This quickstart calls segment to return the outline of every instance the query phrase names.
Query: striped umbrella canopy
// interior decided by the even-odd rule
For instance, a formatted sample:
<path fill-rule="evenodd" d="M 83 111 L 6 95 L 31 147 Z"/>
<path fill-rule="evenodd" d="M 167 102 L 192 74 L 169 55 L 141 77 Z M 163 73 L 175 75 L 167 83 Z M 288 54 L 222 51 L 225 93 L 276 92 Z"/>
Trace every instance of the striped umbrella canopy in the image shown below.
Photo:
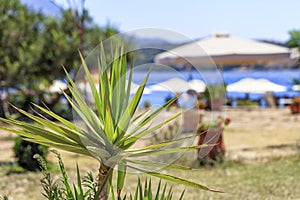
<path fill-rule="evenodd" d="M 273 66 L 276 65 L 293 65 L 294 61 L 291 58 L 292 51 L 288 48 L 282 46 L 254 40 L 238 38 L 225 33 L 216 33 L 206 38 L 195 41 L 156 55 L 154 59 L 156 63 L 168 65 L 183 65 L 206 66 L 211 65 L 214 63 L 219 66 L 234 65 L 246 65 L 261 64 Z"/>

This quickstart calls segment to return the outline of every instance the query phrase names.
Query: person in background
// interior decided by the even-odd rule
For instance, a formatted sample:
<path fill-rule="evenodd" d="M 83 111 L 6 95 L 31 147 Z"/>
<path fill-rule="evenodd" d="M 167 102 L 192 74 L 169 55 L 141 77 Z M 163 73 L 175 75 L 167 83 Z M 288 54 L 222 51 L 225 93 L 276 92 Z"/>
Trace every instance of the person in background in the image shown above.
<path fill-rule="evenodd" d="M 197 95 L 196 91 L 192 90 L 188 90 L 188 91 L 184 93 L 179 97 L 178 102 L 179 106 L 183 108 L 189 109 L 190 108 L 194 108 L 197 104 Z"/>

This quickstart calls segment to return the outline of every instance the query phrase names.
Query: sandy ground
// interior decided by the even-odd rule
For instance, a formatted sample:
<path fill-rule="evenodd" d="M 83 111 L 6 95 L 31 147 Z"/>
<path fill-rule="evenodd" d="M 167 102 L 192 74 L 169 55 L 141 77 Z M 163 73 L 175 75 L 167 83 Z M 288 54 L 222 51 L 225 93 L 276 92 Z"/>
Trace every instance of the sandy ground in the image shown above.
<path fill-rule="evenodd" d="M 289 108 L 279 109 L 228 109 L 226 115 L 232 119 L 232 123 L 224 129 L 225 142 L 227 149 L 227 156 L 231 158 L 261 158 L 271 156 L 278 156 L 297 153 L 299 151 L 300 139 L 300 116 L 291 114 Z"/>
<path fill-rule="evenodd" d="M 300 148 L 300 115 L 291 114 L 289 108 L 277 109 L 265 109 L 255 108 L 231 109 L 224 109 L 226 116 L 232 119 L 230 125 L 225 127 L 224 134 L 226 149 L 226 153 L 227 157 L 235 159 L 252 159 L 270 156 L 284 155 L 296 153 Z M 15 135 L 1 131 L 0 134 L 0 162 L 9 162 L 14 161 L 12 149 L 13 143 L 11 139 Z M 204 114 L 206 118 L 211 118 L 212 113 L 208 112 Z"/>
<path fill-rule="evenodd" d="M 267 109 L 257 108 L 226 108 L 222 111 L 210 112 L 205 112 L 202 121 L 210 121 L 220 115 L 222 116 L 231 118 L 231 123 L 224 128 L 224 137 L 226 149 L 226 156 L 230 159 L 243 159 L 249 160 L 280 156 L 298 153 L 300 152 L 300 115 L 291 114 L 289 108 L 275 109 L 265 108 Z M 190 129 L 199 118 L 193 113 L 187 114 L 188 117 L 183 117 L 178 120 L 184 120 L 188 127 L 182 129 Z M 167 119 L 167 117 L 163 117 L 157 121 L 159 121 Z M 168 113 L 169 117 L 172 116 L 172 113 Z M 168 130 L 169 128 L 164 128 Z"/>

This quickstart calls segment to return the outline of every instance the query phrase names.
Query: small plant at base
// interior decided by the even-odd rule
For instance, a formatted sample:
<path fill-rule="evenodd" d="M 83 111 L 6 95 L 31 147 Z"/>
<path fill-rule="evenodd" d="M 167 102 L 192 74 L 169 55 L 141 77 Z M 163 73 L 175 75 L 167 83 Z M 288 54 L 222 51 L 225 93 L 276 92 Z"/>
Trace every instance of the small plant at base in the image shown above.
<path fill-rule="evenodd" d="M 43 172 L 43 177 L 40 181 L 42 186 L 44 190 L 44 193 L 41 194 L 50 200 L 59 199 L 63 199 L 64 197 L 64 190 L 60 188 L 57 182 L 53 180 L 47 167 L 46 162 L 43 157 L 38 154 L 35 154 L 34 157 L 39 163 L 41 168 L 42 174 Z"/>
<path fill-rule="evenodd" d="M 37 154 L 34 156 L 38 161 L 40 163 L 43 175 L 43 178 L 41 179 L 41 183 L 44 190 L 43 196 L 50 200 L 86 200 L 96 200 L 95 195 L 97 192 L 97 183 L 94 179 L 90 171 L 85 178 L 81 181 L 79 169 L 78 165 L 76 166 L 77 178 L 77 186 L 73 184 L 69 183 L 69 179 L 67 173 L 65 169 L 64 164 L 60 155 L 56 150 L 50 150 L 57 156 L 62 177 L 61 181 L 62 181 L 64 187 L 63 188 L 59 186 L 58 182 L 53 180 L 47 168 L 45 160 L 41 156 Z"/>

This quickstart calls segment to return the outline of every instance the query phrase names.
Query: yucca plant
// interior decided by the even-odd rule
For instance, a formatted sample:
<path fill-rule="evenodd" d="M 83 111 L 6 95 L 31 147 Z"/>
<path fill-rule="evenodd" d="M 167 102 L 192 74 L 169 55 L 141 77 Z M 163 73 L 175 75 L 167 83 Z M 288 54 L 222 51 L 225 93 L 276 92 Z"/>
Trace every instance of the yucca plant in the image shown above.
<path fill-rule="evenodd" d="M 148 135 L 157 130 L 167 123 L 180 116 L 180 113 L 158 124 L 151 126 L 151 121 L 161 113 L 166 108 L 174 102 L 175 98 L 168 101 L 164 105 L 152 112 L 145 112 L 136 116 L 137 108 L 150 73 L 148 73 L 134 95 L 131 98 L 130 91 L 133 73 L 133 66 L 127 71 L 126 55 L 123 55 L 123 47 L 116 47 L 113 63 L 107 63 L 105 58 L 104 49 L 102 47 L 98 59 L 98 84 L 94 83 L 94 80 L 85 62 L 84 58 L 80 55 L 86 79 L 92 92 L 92 96 L 95 106 L 90 106 L 86 101 L 79 89 L 67 72 L 66 73 L 69 83 L 68 87 L 72 97 L 64 93 L 65 97 L 68 101 L 76 114 L 86 127 L 78 126 L 56 114 L 47 108 L 35 105 L 35 109 L 41 111 L 35 115 L 29 113 L 23 110 L 16 108 L 19 112 L 33 120 L 34 124 L 11 119 L 0 119 L 12 127 L 1 127 L 1 129 L 23 136 L 26 140 L 63 150 L 92 157 L 98 160 L 100 164 L 98 180 L 98 199 L 107 199 L 108 195 L 108 183 L 112 182 L 114 169 L 117 169 L 117 196 L 121 198 L 121 192 L 124 185 L 125 176 L 128 169 L 132 169 L 152 176 L 201 189 L 214 191 L 207 187 L 199 184 L 170 175 L 146 170 L 148 166 L 157 167 L 163 167 L 175 169 L 189 169 L 191 168 L 169 164 L 168 165 L 144 159 L 146 157 L 181 152 L 188 150 L 198 149 L 199 146 L 178 147 L 173 145 L 182 142 L 185 138 L 176 139 L 140 148 L 132 148 L 134 144 L 143 137 Z M 47 119 L 42 115 L 48 115 L 57 121 L 56 123 Z"/>

